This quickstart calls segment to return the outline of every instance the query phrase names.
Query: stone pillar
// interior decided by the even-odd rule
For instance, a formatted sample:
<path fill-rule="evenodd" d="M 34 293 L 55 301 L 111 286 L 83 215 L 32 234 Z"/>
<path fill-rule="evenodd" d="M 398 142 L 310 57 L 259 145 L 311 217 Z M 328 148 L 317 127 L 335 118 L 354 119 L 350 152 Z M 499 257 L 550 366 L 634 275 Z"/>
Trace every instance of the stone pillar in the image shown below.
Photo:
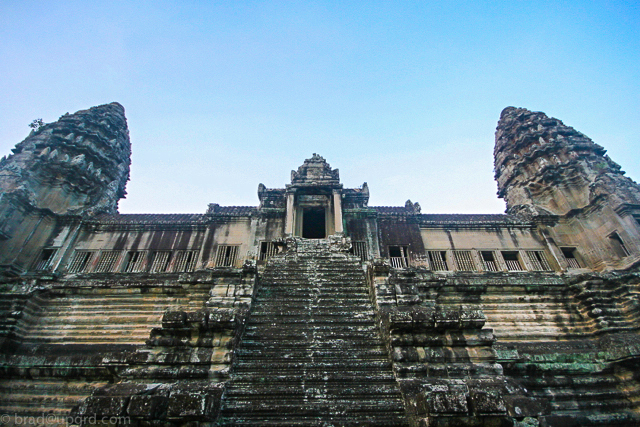
<path fill-rule="evenodd" d="M 294 197 L 295 197 L 294 193 L 287 193 L 286 196 L 287 199 L 286 204 L 286 209 L 285 232 L 285 236 L 292 236 L 294 229 Z"/>
<path fill-rule="evenodd" d="M 335 230 L 335 234 L 344 234 L 342 216 L 341 196 L 341 192 L 338 190 L 333 190 L 333 202 L 334 212 Z"/>

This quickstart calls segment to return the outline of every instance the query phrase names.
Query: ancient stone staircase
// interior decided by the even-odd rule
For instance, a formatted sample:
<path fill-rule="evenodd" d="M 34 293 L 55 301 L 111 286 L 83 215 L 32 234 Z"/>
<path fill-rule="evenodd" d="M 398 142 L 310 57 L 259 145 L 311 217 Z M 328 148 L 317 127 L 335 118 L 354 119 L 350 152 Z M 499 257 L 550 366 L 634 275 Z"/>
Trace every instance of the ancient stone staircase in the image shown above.
<path fill-rule="evenodd" d="M 273 257 L 265 269 L 233 367 L 232 376 L 223 398 L 220 425 L 310 425 L 323 426 L 342 425 L 395 426 L 406 424 L 402 398 L 393 375 L 390 361 L 382 344 L 359 260 L 344 253 L 330 252 L 329 243 L 322 240 L 297 240 L 297 251 Z"/>

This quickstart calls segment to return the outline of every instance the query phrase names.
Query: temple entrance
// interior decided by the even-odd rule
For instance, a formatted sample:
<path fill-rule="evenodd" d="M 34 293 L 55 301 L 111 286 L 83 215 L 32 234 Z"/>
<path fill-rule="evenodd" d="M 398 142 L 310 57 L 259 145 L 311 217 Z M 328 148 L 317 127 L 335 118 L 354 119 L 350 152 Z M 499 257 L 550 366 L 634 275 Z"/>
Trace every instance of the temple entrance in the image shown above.
<path fill-rule="evenodd" d="M 325 218 L 325 208 L 304 208 L 303 212 L 302 231 L 302 237 L 304 238 L 317 239 L 326 237 Z"/>

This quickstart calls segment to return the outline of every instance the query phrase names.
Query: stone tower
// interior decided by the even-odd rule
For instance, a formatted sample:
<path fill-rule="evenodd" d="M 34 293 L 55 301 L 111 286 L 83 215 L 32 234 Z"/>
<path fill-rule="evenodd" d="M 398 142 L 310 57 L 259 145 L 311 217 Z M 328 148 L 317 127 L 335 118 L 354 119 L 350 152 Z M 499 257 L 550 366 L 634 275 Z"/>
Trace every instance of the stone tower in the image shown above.
<path fill-rule="evenodd" d="M 540 112 L 533 112 L 523 108 L 506 107 L 502 112 L 496 131 L 494 155 L 495 161 L 495 176 L 498 186 L 498 195 L 506 201 L 508 213 L 517 215 L 523 218 L 541 221 L 547 224 L 543 229 L 547 237 L 559 245 L 558 252 L 570 256 L 570 249 L 579 246 L 583 248 L 580 257 L 584 263 L 596 269 L 624 267 L 636 258 L 630 248 L 637 247 L 640 242 L 636 218 L 640 215 L 640 186 L 626 176 L 619 166 L 606 155 L 606 150 L 586 136 L 558 120 Z"/>
<path fill-rule="evenodd" d="M 68 215 L 92 216 L 101 213 L 113 214 L 117 212 L 118 200 L 124 197 L 129 174 L 131 146 L 123 107 L 117 103 L 111 103 L 64 115 L 58 121 L 45 125 L 32 133 L 14 148 L 12 154 L 0 161 L 0 243 L 3 255 L 13 259 L 1 259 L 0 264 L 7 268 L 21 270 L 20 254 L 26 245 L 38 239 L 38 226 L 42 221 L 55 222 Z"/>

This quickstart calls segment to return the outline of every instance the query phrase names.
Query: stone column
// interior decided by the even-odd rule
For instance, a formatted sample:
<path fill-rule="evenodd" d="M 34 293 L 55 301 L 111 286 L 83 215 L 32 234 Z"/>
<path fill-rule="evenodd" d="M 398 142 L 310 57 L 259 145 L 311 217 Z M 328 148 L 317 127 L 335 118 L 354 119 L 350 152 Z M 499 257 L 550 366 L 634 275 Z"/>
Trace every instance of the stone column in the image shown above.
<path fill-rule="evenodd" d="M 344 230 L 343 229 L 342 213 L 341 198 L 341 194 L 340 190 L 333 190 L 333 202 L 334 212 L 335 230 L 335 234 L 343 234 Z"/>
<path fill-rule="evenodd" d="M 285 236 L 292 236 L 294 228 L 294 197 L 295 197 L 294 193 L 287 193 L 286 196 L 287 199 L 286 204 L 286 209 L 285 232 Z"/>

